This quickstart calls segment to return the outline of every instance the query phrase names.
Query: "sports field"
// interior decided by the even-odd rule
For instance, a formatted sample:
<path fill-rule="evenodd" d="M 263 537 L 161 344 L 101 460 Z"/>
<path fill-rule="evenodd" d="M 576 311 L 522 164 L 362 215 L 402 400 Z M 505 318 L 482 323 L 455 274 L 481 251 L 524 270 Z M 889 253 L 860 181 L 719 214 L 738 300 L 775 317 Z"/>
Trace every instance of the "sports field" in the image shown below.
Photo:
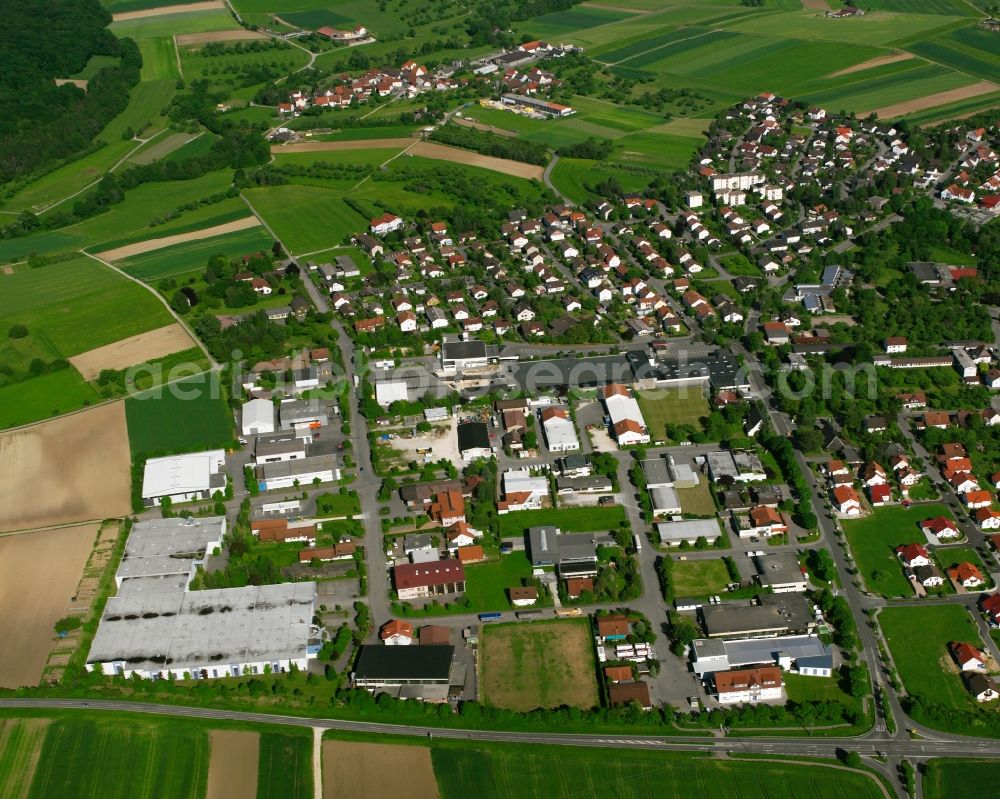
<path fill-rule="evenodd" d="M 968 708 L 975 704 L 962 684 L 958 669 L 948 651 L 947 644 L 952 641 L 973 643 L 978 649 L 983 647 L 977 626 L 971 621 L 967 608 L 957 605 L 937 605 L 939 606 L 885 608 L 879 614 L 879 621 L 905 688 L 910 694 L 923 696 L 932 701 L 960 708 Z"/>
<path fill-rule="evenodd" d="M 481 697 L 483 702 L 495 707 L 524 712 L 537 708 L 550 708 L 564 706 L 588 708 L 597 705 L 597 686 L 589 620 L 558 620 L 552 621 L 484 626 L 480 634 Z"/>
<path fill-rule="evenodd" d="M 206 373 L 142 394 L 130 397 L 124 401 L 132 456 L 189 452 L 224 447 L 233 442 L 233 420 L 224 400 L 217 373 Z"/>
<path fill-rule="evenodd" d="M 935 504 L 921 505 L 913 506 L 908 510 L 900 506 L 876 508 L 870 516 L 863 519 L 842 521 L 842 525 L 861 575 L 870 590 L 888 597 L 912 596 L 912 588 L 903 573 L 902 567 L 895 552 L 896 547 L 911 543 L 926 544 L 926 538 L 919 528 L 920 521 L 942 515 L 952 518 L 946 506 Z"/>
<path fill-rule="evenodd" d="M 495 744 L 483 745 L 434 746 L 432 753 L 435 771 L 444 799 L 464 799 L 471 796 L 486 799 L 523 799 L 527 797 L 612 796 L 636 799 L 680 799 L 693 796 L 736 797 L 743 799 L 768 799 L 806 795 L 816 799 L 839 799 L 848 795 L 855 799 L 881 799 L 883 793 L 868 775 L 827 767 L 817 761 L 777 763 L 764 760 L 715 759 L 708 756 L 616 749 L 612 756 L 583 748 Z"/>
<path fill-rule="evenodd" d="M 662 435 L 666 425 L 688 424 L 700 429 L 702 418 L 709 415 L 708 401 L 701 388 L 697 387 L 686 389 L 670 389 L 636 392 L 636 397 L 648 428 L 657 435 Z"/>
<path fill-rule="evenodd" d="M 53 797 L 101 797 L 105 799 L 193 799 L 204 796 L 209 757 L 208 739 L 205 731 L 183 723 L 152 720 L 107 722 L 81 719 L 59 719 L 49 726 L 29 794 L 29 799 L 49 799 Z"/>

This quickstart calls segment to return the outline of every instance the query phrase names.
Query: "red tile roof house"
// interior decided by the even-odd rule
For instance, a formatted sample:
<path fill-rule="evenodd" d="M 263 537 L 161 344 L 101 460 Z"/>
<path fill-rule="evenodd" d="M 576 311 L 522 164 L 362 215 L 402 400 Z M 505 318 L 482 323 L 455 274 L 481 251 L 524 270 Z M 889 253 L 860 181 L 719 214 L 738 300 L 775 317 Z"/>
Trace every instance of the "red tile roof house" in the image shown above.
<path fill-rule="evenodd" d="M 402 564 L 394 567 L 393 576 L 395 587 L 400 600 L 409 600 L 465 592 L 465 576 L 463 564 L 457 560 L 442 560 L 419 564 Z"/>
<path fill-rule="evenodd" d="M 930 565 L 930 560 L 928 551 L 922 546 L 918 544 L 910 544 L 897 548 L 896 552 L 905 567 L 911 568 Z"/>
<path fill-rule="evenodd" d="M 963 562 L 947 569 L 946 572 L 949 578 L 955 583 L 959 584 L 965 588 L 974 588 L 980 586 L 985 582 L 985 578 L 979 568 L 973 564 L 968 562 Z"/>
<path fill-rule="evenodd" d="M 960 534 L 956 525 L 945 517 L 941 516 L 925 520 L 919 525 L 922 532 L 936 536 L 938 539 L 957 538 Z"/>
<path fill-rule="evenodd" d="M 986 654 L 967 642 L 953 642 L 948 643 L 949 651 L 957 664 L 962 671 L 974 671 L 985 670 L 987 658 Z"/>
<path fill-rule="evenodd" d="M 837 509 L 841 514 L 849 516 L 860 516 L 860 500 L 854 489 L 848 486 L 837 486 L 833 491 L 834 503 Z"/>
<path fill-rule="evenodd" d="M 413 641 L 413 627 L 411 623 L 404 621 L 396 620 L 392 620 L 381 627 L 379 635 L 385 645 L 410 645 Z"/>
<path fill-rule="evenodd" d="M 627 617 L 620 615 L 610 615 L 606 616 L 599 616 L 596 621 L 598 637 L 605 642 L 616 640 L 624 640 L 628 635 L 630 631 L 630 626 Z"/>
<path fill-rule="evenodd" d="M 1000 595 L 992 594 L 981 599 L 980 604 L 980 608 L 991 625 L 995 627 L 1000 625 Z"/>
<path fill-rule="evenodd" d="M 592 578 L 571 578 L 565 581 L 568 599 L 577 599 L 585 592 L 594 593 L 594 586 Z"/>
<path fill-rule="evenodd" d="M 872 485 L 869 489 L 869 495 L 872 506 L 881 506 L 891 502 L 891 491 L 888 485 L 882 484 Z"/>

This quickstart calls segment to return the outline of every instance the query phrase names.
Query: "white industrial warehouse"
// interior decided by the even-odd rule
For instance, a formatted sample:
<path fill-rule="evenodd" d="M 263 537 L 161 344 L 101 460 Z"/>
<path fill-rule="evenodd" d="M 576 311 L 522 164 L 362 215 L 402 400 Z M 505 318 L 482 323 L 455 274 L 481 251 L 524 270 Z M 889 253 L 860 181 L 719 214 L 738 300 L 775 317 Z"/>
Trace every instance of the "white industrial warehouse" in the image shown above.
<path fill-rule="evenodd" d="M 158 506 L 165 497 L 176 503 L 209 499 L 215 491 L 225 491 L 226 482 L 224 449 L 147 459 L 145 466 L 142 491 L 143 502 L 148 506 Z"/>
<path fill-rule="evenodd" d="M 219 544 L 225 531 L 225 517 L 195 520 L 163 519 L 136 523 L 126 545 L 126 553 L 116 577 L 119 591 L 106 605 L 87 660 L 87 668 L 109 675 L 155 679 L 168 677 L 202 679 L 286 671 L 294 666 L 304 670 L 321 645 L 313 620 L 316 604 L 316 583 L 306 582 L 199 591 L 187 590 L 192 576 Z"/>

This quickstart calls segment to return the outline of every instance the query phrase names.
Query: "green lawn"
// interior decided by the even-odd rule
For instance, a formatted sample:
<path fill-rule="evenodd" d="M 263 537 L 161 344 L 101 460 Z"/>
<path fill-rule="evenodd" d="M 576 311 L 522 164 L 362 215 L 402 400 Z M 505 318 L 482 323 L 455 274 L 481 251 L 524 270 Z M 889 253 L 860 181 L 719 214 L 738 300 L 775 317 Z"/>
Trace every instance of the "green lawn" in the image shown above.
<path fill-rule="evenodd" d="M 524 533 L 529 527 L 551 525 L 559 528 L 564 532 L 595 532 L 612 530 L 619 527 L 626 519 L 625 509 L 619 505 L 605 508 L 591 507 L 551 508 L 537 510 L 519 511 L 499 516 L 500 536 L 514 536 Z"/>
<path fill-rule="evenodd" d="M 885 608 L 879 613 L 879 621 L 891 651 L 892 657 L 909 694 L 925 696 L 930 701 L 939 702 L 959 708 L 968 709 L 975 704 L 965 689 L 946 646 L 950 641 L 969 642 L 981 648 L 982 644 L 978 629 L 964 606 L 954 605 Z"/>
<path fill-rule="evenodd" d="M 313 796 L 312 739 L 308 733 L 286 733 L 264 732 L 259 735 L 259 755 L 257 799 L 309 799 Z"/>
<path fill-rule="evenodd" d="M 269 250 L 275 241 L 263 226 L 176 245 L 128 258 L 116 263 L 126 272 L 150 283 L 196 270 L 203 270 L 212 256 L 222 254 L 234 259 L 249 254 Z"/>
<path fill-rule="evenodd" d="M 163 389 L 129 397 L 125 404 L 130 445 L 133 456 L 188 452 L 224 447 L 233 442 L 233 419 L 214 376 L 202 374 Z"/>
<path fill-rule="evenodd" d="M 324 493 L 316 496 L 317 510 L 317 517 L 334 517 L 359 515 L 361 511 L 360 502 L 356 492 L 349 491 L 348 493 Z"/>
<path fill-rule="evenodd" d="M 707 417 L 710 411 L 707 399 L 700 387 L 656 390 L 636 392 L 636 397 L 648 428 L 654 436 L 663 436 L 667 424 L 679 425 L 688 424 L 700 429 L 702 417 Z"/>
<path fill-rule="evenodd" d="M 946 569 L 963 562 L 968 562 L 974 564 L 988 580 L 988 570 L 976 549 L 970 546 L 946 547 L 936 550 L 934 554 L 944 576 Z"/>
<path fill-rule="evenodd" d="M 181 722 L 147 719 L 139 721 L 98 721 L 79 719 L 63 719 L 55 721 L 48 730 L 28 797 L 32 799 L 49 799 L 55 797 L 102 797 L 106 799 L 194 799 L 203 795 L 206 787 L 209 750 L 206 732 Z"/>
<path fill-rule="evenodd" d="M 26 424 L 73 411 L 99 402 L 100 398 L 92 385 L 84 381 L 81 375 L 73 368 L 65 368 L 58 371 L 0 388 L 0 429 Z"/>
<path fill-rule="evenodd" d="M 686 597 L 699 597 L 719 594 L 726 592 L 726 587 L 731 581 L 725 565 L 721 560 L 694 560 L 680 561 L 675 559 L 671 569 L 671 582 L 674 593 L 679 596 Z"/>
<path fill-rule="evenodd" d="M 952 799 L 967 792 L 970 786 L 977 786 L 975 793 L 981 794 L 987 791 L 990 785 L 996 786 L 1000 781 L 1000 761 L 945 758 L 936 758 L 929 761 L 923 779 L 922 786 L 924 799 Z"/>
<path fill-rule="evenodd" d="M 492 610 L 507 610 L 511 608 L 506 589 L 523 585 L 523 579 L 531 577 L 532 570 L 526 554 L 522 551 L 503 555 L 497 560 L 479 564 L 472 564 L 465 567 L 466 579 L 466 596 L 471 604 L 471 609 L 464 611 L 477 613 Z"/>
<path fill-rule="evenodd" d="M 716 514 L 717 509 L 709 483 L 706 479 L 701 479 L 698 485 L 690 488 L 675 488 L 683 513 L 706 517 L 711 517 Z"/>
<path fill-rule="evenodd" d="M 805 676 L 791 672 L 784 672 L 783 677 L 788 695 L 790 700 L 798 702 L 813 701 L 836 701 L 851 705 L 858 705 L 858 700 L 848 695 L 841 688 L 835 671 L 833 678 L 825 678 Z"/>
<path fill-rule="evenodd" d="M 613 177 L 627 191 L 639 191 L 649 184 L 649 176 L 638 175 L 625 171 L 614 163 L 572 158 L 561 158 L 551 172 L 552 182 L 561 193 L 575 203 L 584 204 L 601 196 L 592 188 Z"/>
<path fill-rule="evenodd" d="M 492 744 L 435 744 L 431 753 L 442 799 L 525 799 L 531 797 L 574 796 L 607 796 L 637 799 L 668 799 L 697 796 L 736 797 L 743 799 L 764 799 L 807 795 L 814 799 L 839 799 L 848 795 L 855 799 L 876 799 L 884 795 L 871 778 L 860 773 L 824 768 L 813 760 L 777 763 L 760 760 L 720 760 L 709 756 L 617 749 L 612 756 L 585 748 Z"/>
<path fill-rule="evenodd" d="M 912 595 L 912 590 L 902 571 L 902 567 L 895 553 L 897 547 L 910 543 L 926 544 L 926 538 L 919 528 L 920 521 L 942 515 L 952 518 L 946 506 L 938 504 L 920 504 L 907 509 L 897 506 L 876 509 L 873 514 L 863 519 L 842 521 L 842 525 L 858 567 L 869 589 L 888 597 Z"/>

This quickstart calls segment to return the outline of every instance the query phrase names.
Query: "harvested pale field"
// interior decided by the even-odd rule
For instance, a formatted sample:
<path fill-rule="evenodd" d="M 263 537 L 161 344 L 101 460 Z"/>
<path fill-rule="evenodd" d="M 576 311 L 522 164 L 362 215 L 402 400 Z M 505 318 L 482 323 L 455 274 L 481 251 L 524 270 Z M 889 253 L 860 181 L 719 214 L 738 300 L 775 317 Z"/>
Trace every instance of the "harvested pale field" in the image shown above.
<path fill-rule="evenodd" d="M 180 324 L 175 323 L 170 325 L 123 339 L 69 358 L 70 363 L 78 370 L 86 381 L 95 380 L 103 369 L 122 370 L 132 366 L 154 360 L 195 346 L 195 343 Z"/>
<path fill-rule="evenodd" d="M 326 152 L 347 151 L 356 150 L 406 148 L 415 144 L 414 138 L 385 138 L 381 139 L 369 139 L 342 141 L 326 141 L 308 142 L 279 145 L 272 145 L 271 150 L 272 154 L 291 153 Z"/>
<path fill-rule="evenodd" d="M 88 80 L 84 79 L 70 79 L 66 78 L 62 79 L 58 78 L 54 80 L 56 86 L 60 86 L 68 84 L 72 84 L 85 91 L 87 90 L 88 84 Z"/>
<path fill-rule="evenodd" d="M 0 719 L 0 763 L 7 763 L 10 767 L 0 771 L 0 795 L 6 799 L 27 799 L 33 777 L 42 750 L 42 746 L 49 723 L 49 719 L 26 718 L 24 719 Z"/>
<path fill-rule="evenodd" d="M 146 9 L 113 14 L 112 18 L 114 22 L 148 18 L 170 14 L 214 10 L 224 10 L 226 6 L 223 0 L 203 0 L 205 1 L 183 4 L 169 5 Z"/>
<path fill-rule="evenodd" d="M 257 786 L 259 751 L 259 738 L 256 732 L 212 730 L 210 734 L 210 759 L 206 799 L 240 799 L 256 796 Z"/>
<path fill-rule="evenodd" d="M 824 13 L 830 10 L 830 5 L 824 0 L 801 0 L 802 5 L 804 10 L 810 10 L 824 12 Z"/>
<path fill-rule="evenodd" d="M 879 108 L 857 113 L 858 118 L 871 113 L 877 113 L 880 119 L 892 119 L 908 114 L 994 92 L 1000 90 L 1000 85 L 989 81 L 980 81 L 970 85 Z"/>
<path fill-rule="evenodd" d="M 827 76 L 832 78 L 846 75 L 911 59 L 915 56 L 907 52 L 900 52 L 892 54 L 873 58 L 838 71 Z"/>
<path fill-rule="evenodd" d="M 521 178 L 541 180 L 544 173 L 544 167 L 512 160 L 482 155 L 478 153 L 430 142 L 420 141 L 408 149 L 409 154 L 438 160 L 442 160 L 482 168 Z"/>
<path fill-rule="evenodd" d="M 260 32 L 242 29 L 238 30 L 219 31 L 185 34 L 178 35 L 174 37 L 177 46 L 187 46 L 200 45 L 215 42 L 220 42 L 262 39 L 268 39 L 267 35 Z"/>
<path fill-rule="evenodd" d="M 262 225 L 260 221 L 256 216 L 249 216 L 238 220 L 195 231 L 142 241 L 96 254 L 97 258 L 107 261 L 115 261 L 179 244 L 195 241 L 244 230 Z"/>
<path fill-rule="evenodd" d="M 405 796 L 409 799 L 439 799 L 439 792 L 432 765 L 430 748 L 417 746 L 359 743 L 344 741 L 324 741 L 323 746 L 323 799 L 379 799 L 390 796 Z"/>
<path fill-rule="evenodd" d="M 10 275 L 14 274 L 14 266 L 7 265 L 2 267 L 2 273 L 5 275 Z"/>
<path fill-rule="evenodd" d="M 57 620 L 71 613 L 77 606 L 72 600 L 95 541 L 99 525 L 92 523 L 76 526 L 0 537 L 0 638 L 4 643 L 4 656 L 0 661 L 0 687 L 9 688 L 38 685 L 50 652 L 58 642 L 53 626 Z"/>
<path fill-rule="evenodd" d="M 124 407 L 124 402 L 118 401 L 0 434 L 0 532 L 119 517 L 131 513 L 130 454 Z"/>

